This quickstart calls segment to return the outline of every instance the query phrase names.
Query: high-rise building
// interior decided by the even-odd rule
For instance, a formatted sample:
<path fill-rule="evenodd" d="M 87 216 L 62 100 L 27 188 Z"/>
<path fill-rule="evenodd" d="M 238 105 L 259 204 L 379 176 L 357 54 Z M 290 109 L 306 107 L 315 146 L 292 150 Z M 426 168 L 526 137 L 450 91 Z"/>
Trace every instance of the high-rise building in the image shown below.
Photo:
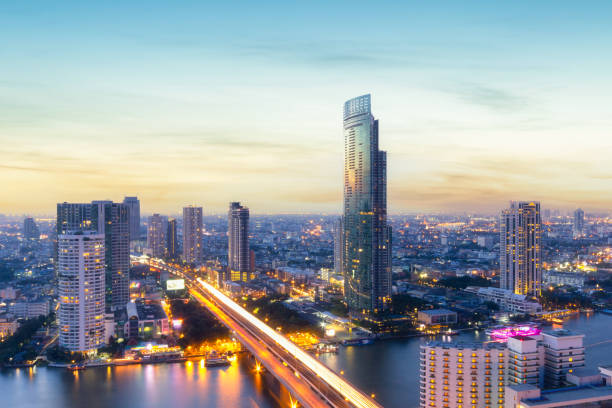
<path fill-rule="evenodd" d="M 345 150 L 344 175 L 344 203 L 343 226 L 344 252 L 343 269 L 345 285 L 345 298 L 352 316 L 375 313 L 386 308 L 390 301 L 391 293 L 391 230 L 387 223 L 386 186 L 386 152 L 379 150 L 379 129 L 378 122 L 371 113 L 371 101 L 369 93 L 347 101 L 344 105 L 343 121 Z"/>
<path fill-rule="evenodd" d="M 26 217 L 25 219 L 24 217 L 23 228 L 23 234 L 24 238 L 29 239 L 38 239 L 40 236 L 40 232 L 38 227 L 35 221 L 32 217 Z"/>
<path fill-rule="evenodd" d="M 203 259 L 202 244 L 202 234 L 203 230 L 202 213 L 202 207 L 189 206 L 183 208 L 183 258 L 186 263 L 201 264 Z"/>
<path fill-rule="evenodd" d="M 129 235 L 129 209 L 127 205 L 110 201 L 94 201 L 90 203 L 61 203 L 57 205 L 57 230 L 58 236 L 69 231 L 81 230 L 88 231 L 95 231 L 105 235 L 105 255 L 107 306 L 113 309 L 124 308 L 129 300 L 129 280 L 130 258 Z"/>
<path fill-rule="evenodd" d="M 124 198 L 123 203 L 129 207 L 129 226 L 130 240 L 135 241 L 140 239 L 140 202 L 138 198 L 134 196 L 132 197 L 128 196 Z"/>
<path fill-rule="evenodd" d="M 159 214 L 154 214 L 149 217 L 147 233 L 147 246 L 151 252 L 151 256 L 157 258 L 161 258 L 165 256 L 166 252 L 166 243 L 167 223 L 165 218 Z"/>
<path fill-rule="evenodd" d="M 541 227 L 540 202 L 511 202 L 510 207 L 502 211 L 500 218 L 500 274 L 501 288 L 513 291 L 516 294 L 521 294 L 533 296 L 537 296 L 541 293 L 542 273 L 541 244 Z"/>
<path fill-rule="evenodd" d="M 236 281 L 246 281 L 250 279 L 251 275 L 251 260 L 249 244 L 249 208 L 241 206 L 239 202 L 231 202 L 229 207 L 228 216 L 228 262 L 229 280 Z"/>
<path fill-rule="evenodd" d="M 566 379 L 567 374 L 572 372 L 577 368 L 585 366 L 585 349 L 583 344 L 584 334 L 578 334 L 564 329 L 546 331 L 542 333 L 542 339 L 544 354 L 544 383 L 545 387 L 550 388 L 559 387 Z"/>
<path fill-rule="evenodd" d="M 169 218 L 167 223 L 166 244 L 166 257 L 171 260 L 177 259 L 179 252 L 178 254 L 179 247 L 178 249 L 177 232 L 177 222 L 175 218 Z"/>
<path fill-rule="evenodd" d="M 576 238 L 581 237 L 584 233 L 584 211 L 580 208 L 579 208 L 574 211 L 573 228 L 573 236 Z"/>
<path fill-rule="evenodd" d="M 341 216 L 334 224 L 333 228 L 334 250 L 334 270 L 336 274 L 342 274 L 343 269 L 344 253 L 343 225 Z"/>
<path fill-rule="evenodd" d="M 504 399 L 505 371 L 507 351 L 505 345 L 497 343 L 481 343 L 471 344 L 432 342 L 420 346 L 420 408 L 432 407 L 437 408 L 457 408 L 464 407 L 483 408 L 487 407 L 504 408 Z"/>
<path fill-rule="evenodd" d="M 105 236 L 92 231 L 73 231 L 58 236 L 58 252 L 59 344 L 71 351 L 82 352 L 91 352 L 102 346 L 105 340 L 105 326 L 104 322 L 105 306 Z"/>

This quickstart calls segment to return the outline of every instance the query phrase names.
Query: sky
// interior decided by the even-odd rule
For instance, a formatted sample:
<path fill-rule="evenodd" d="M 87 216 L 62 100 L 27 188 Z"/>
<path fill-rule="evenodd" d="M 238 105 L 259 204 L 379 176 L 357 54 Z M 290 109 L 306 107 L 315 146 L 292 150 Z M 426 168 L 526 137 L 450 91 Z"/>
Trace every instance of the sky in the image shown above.
<path fill-rule="evenodd" d="M 373 113 L 380 121 L 380 148 L 388 151 L 388 199 L 390 212 L 497 212 L 511 200 L 541 200 L 543 208 L 582 209 L 608 212 L 612 206 L 612 4 L 608 1 L 518 1 L 507 3 L 484 1 L 422 1 L 195 2 L 121 1 L 89 2 L 59 1 L 0 2 L 0 213 L 53 213 L 57 201 L 85 202 L 98 199 L 122 200 L 124 195 L 138 195 L 143 212 L 178 213 L 185 204 L 202 204 L 206 213 L 224 212 L 229 201 L 241 201 L 255 213 L 341 212 L 343 151 L 342 106 L 345 100 L 370 92 Z"/>

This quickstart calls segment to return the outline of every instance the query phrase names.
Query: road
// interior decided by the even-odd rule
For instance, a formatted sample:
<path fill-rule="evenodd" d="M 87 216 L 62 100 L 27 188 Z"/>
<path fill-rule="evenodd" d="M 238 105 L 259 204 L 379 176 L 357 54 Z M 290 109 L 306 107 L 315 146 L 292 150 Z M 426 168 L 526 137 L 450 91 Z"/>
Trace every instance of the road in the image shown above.
<path fill-rule="evenodd" d="M 282 335 L 265 324 L 211 285 L 184 270 L 151 260 L 152 265 L 184 278 L 191 294 L 204 305 L 229 328 L 234 331 L 243 344 L 290 392 L 304 407 L 365 408 L 382 408 L 378 403 Z"/>

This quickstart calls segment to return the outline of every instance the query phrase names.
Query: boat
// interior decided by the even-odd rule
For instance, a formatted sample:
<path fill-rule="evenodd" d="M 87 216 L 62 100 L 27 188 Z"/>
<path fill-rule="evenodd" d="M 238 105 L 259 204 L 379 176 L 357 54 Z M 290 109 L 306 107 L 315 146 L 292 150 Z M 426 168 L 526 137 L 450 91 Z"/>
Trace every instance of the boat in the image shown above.
<path fill-rule="evenodd" d="M 76 371 L 85 370 L 86 368 L 85 364 L 84 363 L 80 363 L 78 364 L 72 364 L 66 367 L 70 371 Z"/>
<path fill-rule="evenodd" d="M 347 346 L 355 346 L 372 344 L 374 340 L 370 338 L 361 338 L 357 339 L 342 340 L 342 345 Z"/>
<path fill-rule="evenodd" d="M 205 366 L 208 367 L 227 366 L 231 364 L 231 363 L 227 356 L 223 355 L 219 355 L 216 351 L 212 351 L 206 355 L 205 360 Z"/>

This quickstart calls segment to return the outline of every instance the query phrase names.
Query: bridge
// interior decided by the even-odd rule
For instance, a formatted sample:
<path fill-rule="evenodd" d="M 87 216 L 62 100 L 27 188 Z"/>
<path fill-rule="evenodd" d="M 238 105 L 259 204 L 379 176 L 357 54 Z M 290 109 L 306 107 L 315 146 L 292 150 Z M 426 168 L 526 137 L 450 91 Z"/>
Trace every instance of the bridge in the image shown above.
<path fill-rule="evenodd" d="M 225 325 L 234 332 L 240 342 L 290 393 L 302 407 L 309 408 L 383 408 L 374 399 L 364 393 L 285 337 L 254 316 L 216 288 L 195 275 L 189 270 L 167 264 L 161 260 L 133 257 L 133 262 L 143 263 L 183 278 L 191 295 L 207 308 Z M 295 402 L 293 408 L 299 406 Z"/>

